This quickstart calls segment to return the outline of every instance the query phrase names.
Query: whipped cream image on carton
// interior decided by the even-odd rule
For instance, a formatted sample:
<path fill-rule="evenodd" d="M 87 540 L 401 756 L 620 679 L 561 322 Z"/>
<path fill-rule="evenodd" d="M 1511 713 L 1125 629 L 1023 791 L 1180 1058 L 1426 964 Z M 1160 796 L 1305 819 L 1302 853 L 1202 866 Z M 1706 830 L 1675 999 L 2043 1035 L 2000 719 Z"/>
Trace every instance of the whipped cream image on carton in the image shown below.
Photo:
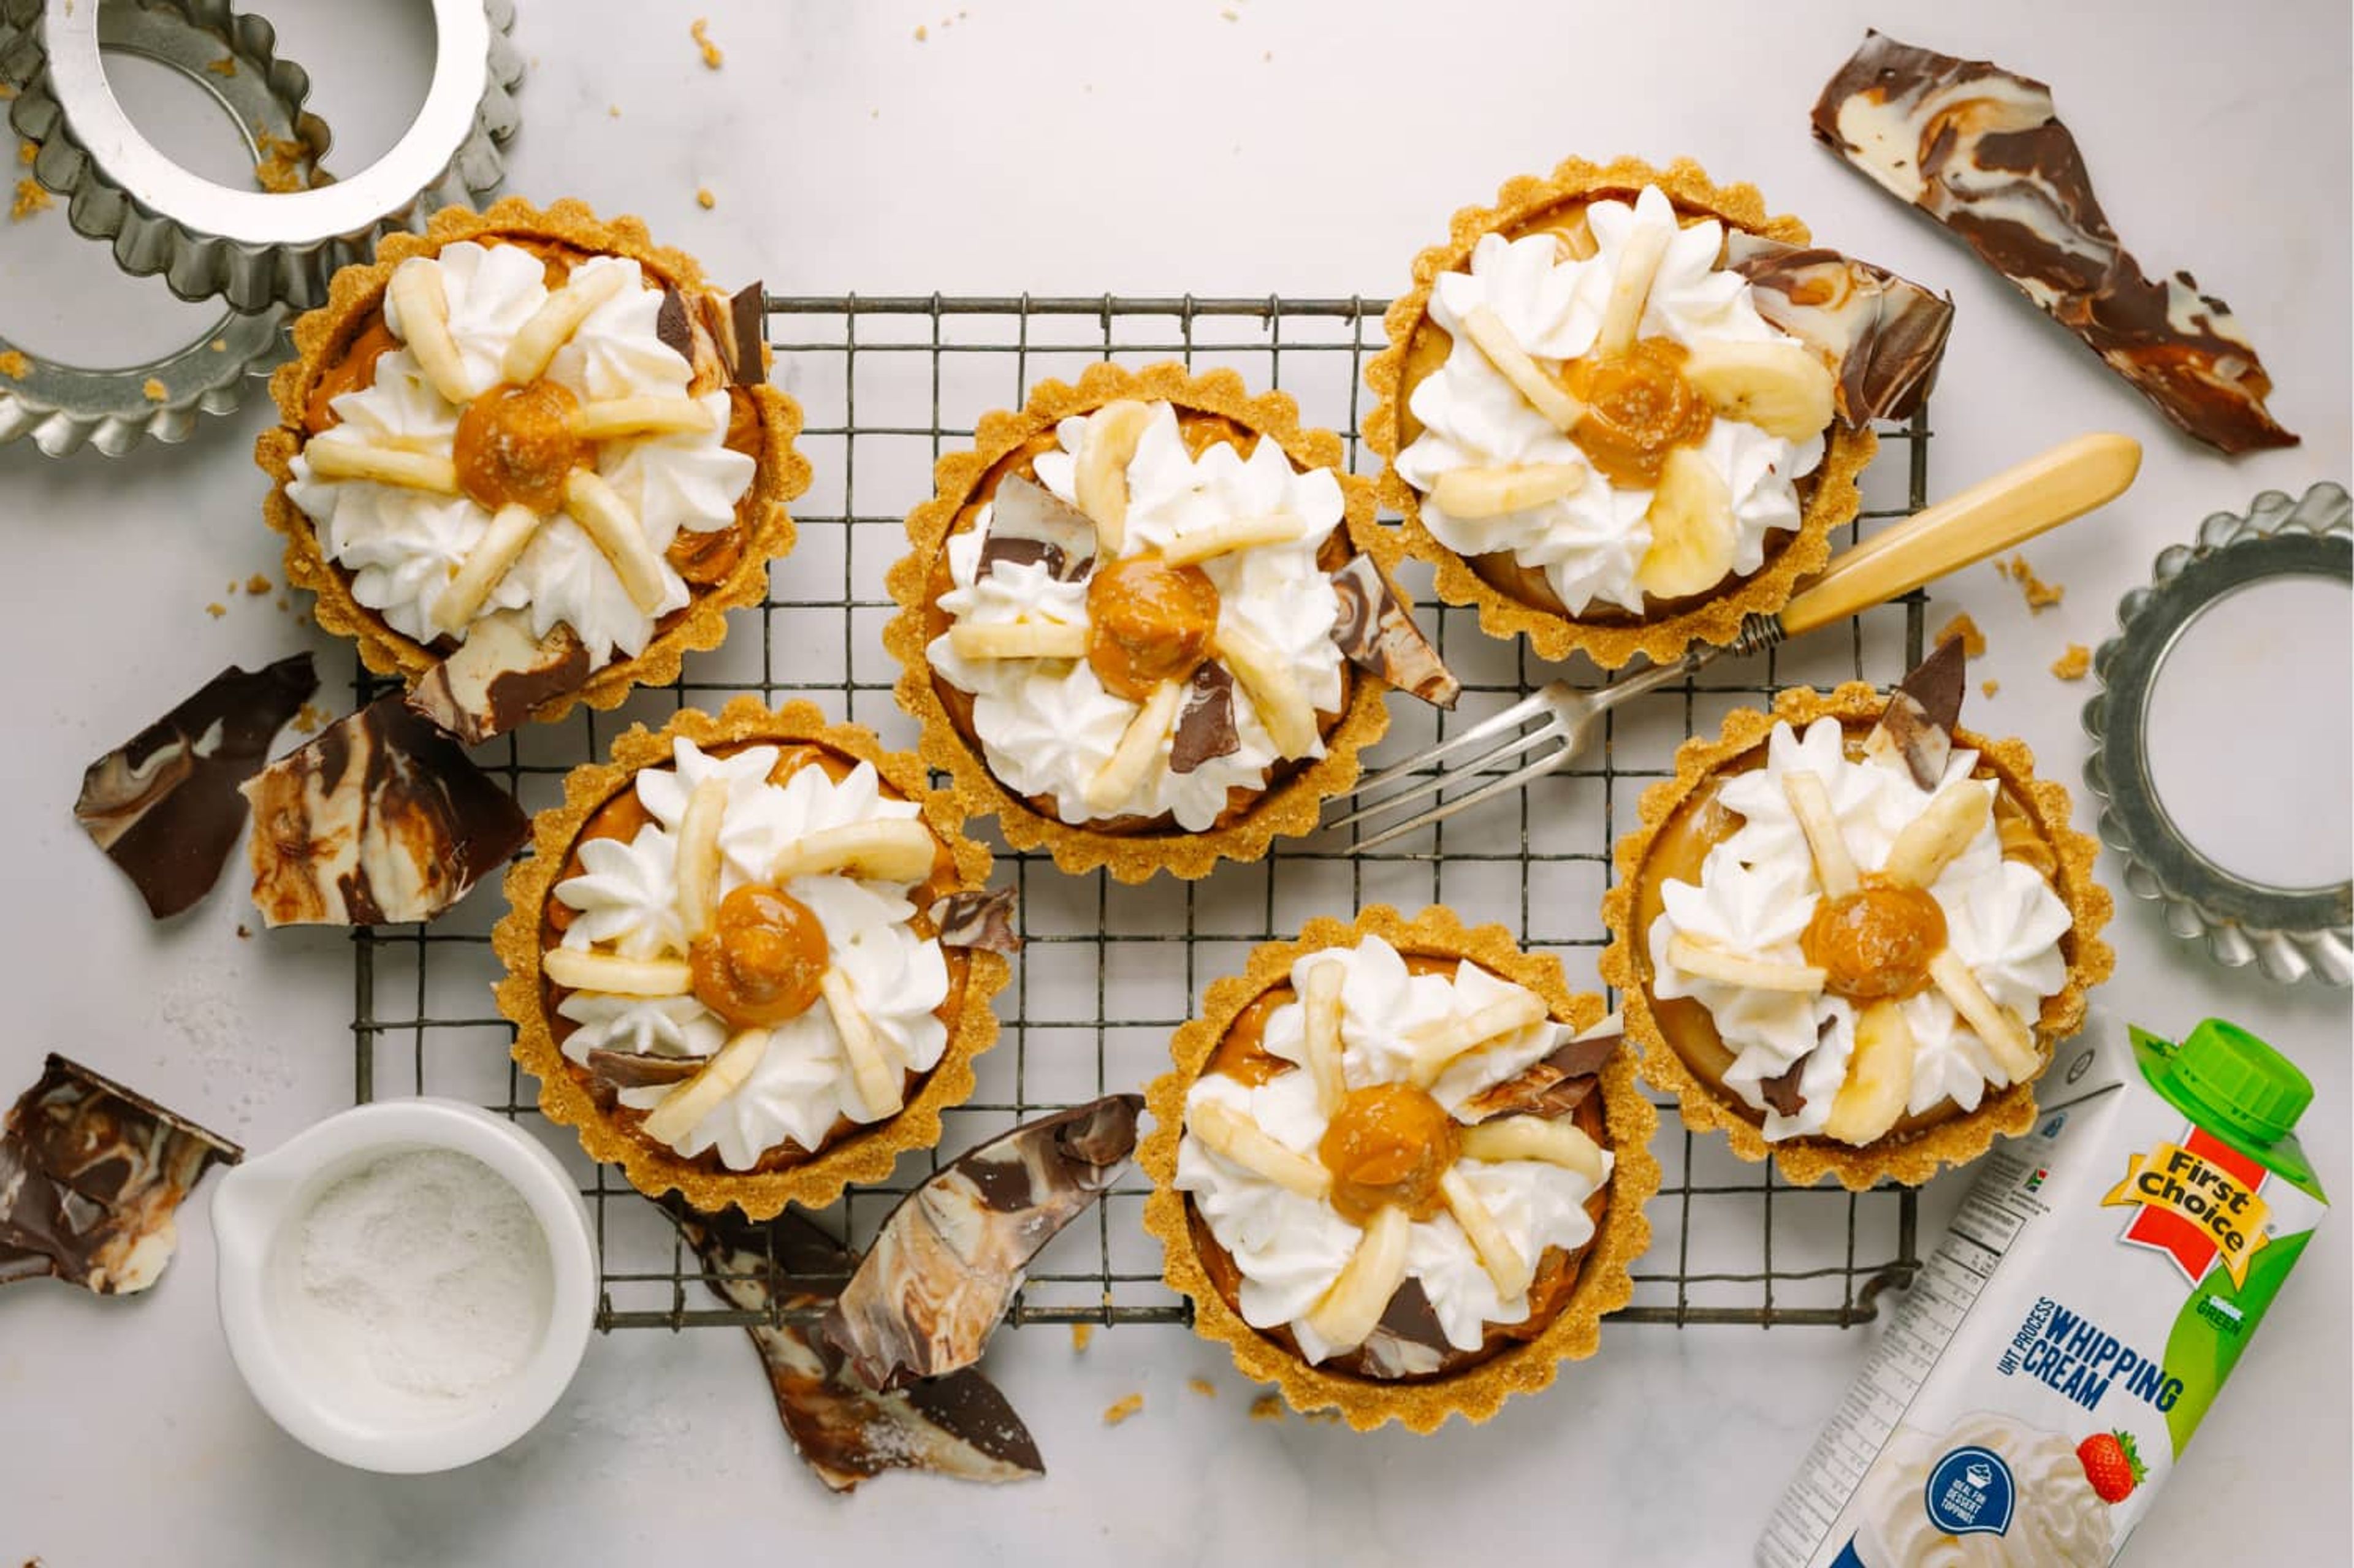
<path fill-rule="evenodd" d="M 2304 1075 L 2252 1034 L 2211 1019 L 2178 1044 L 2133 1029 L 2129 1044 L 2084 1038 L 2067 1045 L 2044 1083 L 2044 1109 L 2033 1132 L 1990 1152 L 1956 1219 L 1769 1521 L 1755 1552 L 1761 1568 L 2099 1568 L 2116 1559 L 2326 1213 L 2326 1201 L 2291 1128 L 2313 1096 Z"/>

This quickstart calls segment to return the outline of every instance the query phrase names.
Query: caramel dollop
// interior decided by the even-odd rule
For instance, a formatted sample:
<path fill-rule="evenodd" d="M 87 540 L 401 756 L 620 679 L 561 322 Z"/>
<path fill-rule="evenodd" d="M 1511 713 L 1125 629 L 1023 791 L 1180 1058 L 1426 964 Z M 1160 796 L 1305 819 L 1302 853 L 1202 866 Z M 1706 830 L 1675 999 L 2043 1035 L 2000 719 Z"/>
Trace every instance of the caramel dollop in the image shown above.
<path fill-rule="evenodd" d="M 542 514 L 553 514 L 562 505 L 567 473 L 589 451 L 589 444 L 572 432 L 569 420 L 579 403 L 567 387 L 544 378 L 522 387 L 502 384 L 475 397 L 459 416 L 452 450 L 461 491 L 489 511 L 517 502 Z"/>
<path fill-rule="evenodd" d="M 1430 1219 L 1441 1207 L 1439 1180 L 1460 1155 L 1460 1132 L 1453 1118 L 1427 1092 L 1410 1085 L 1390 1082 L 1348 1090 L 1319 1144 L 1319 1157 L 1334 1177 L 1330 1201 L 1343 1218 L 1361 1225 L 1384 1206 L 1402 1207 L 1414 1220 Z"/>
<path fill-rule="evenodd" d="M 747 885 L 723 898 L 708 930 L 693 940 L 689 953 L 694 996 L 735 1028 L 771 1026 L 801 1014 L 816 1001 L 828 962 L 827 937 L 817 916 L 804 904 L 774 888 Z"/>
<path fill-rule="evenodd" d="M 339 359 L 323 372 L 313 386 L 304 406 L 304 429 L 313 435 L 340 424 L 340 417 L 332 407 L 334 398 L 373 384 L 376 363 L 383 355 L 401 345 L 377 314 L 351 343 Z"/>
<path fill-rule="evenodd" d="M 1808 962 L 1827 971 L 1826 990 L 1851 1001 L 1903 1000 L 1921 991 L 1928 984 L 1927 963 L 1947 945 L 1947 927 L 1941 906 L 1925 890 L 1869 880 L 1853 893 L 1820 901 L 1801 937 L 1801 949 Z"/>
<path fill-rule="evenodd" d="M 1087 585 L 1088 639 L 1087 660 L 1107 691 L 1128 700 L 1142 702 L 1164 683 L 1187 679 L 1206 657 L 1218 618 L 1219 597 L 1214 582 L 1197 567 L 1172 567 L 1157 555 L 1148 554 L 1117 560 L 1096 569 Z"/>
<path fill-rule="evenodd" d="M 1658 483 L 1670 450 L 1701 441 L 1711 427 L 1713 412 L 1681 373 L 1688 352 L 1669 338 L 1643 338 L 1625 355 L 1581 358 L 1566 367 L 1564 381 L 1570 392 L 1585 404 L 1587 410 L 1570 436 L 1596 468 L 1617 486 L 1649 489 Z"/>

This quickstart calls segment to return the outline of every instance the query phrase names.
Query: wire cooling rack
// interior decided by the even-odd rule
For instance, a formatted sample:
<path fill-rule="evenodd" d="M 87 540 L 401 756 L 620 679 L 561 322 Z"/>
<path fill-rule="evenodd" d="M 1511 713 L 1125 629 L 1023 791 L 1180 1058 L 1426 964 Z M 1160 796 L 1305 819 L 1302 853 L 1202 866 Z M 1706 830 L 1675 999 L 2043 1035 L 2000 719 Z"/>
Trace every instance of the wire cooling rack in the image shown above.
<path fill-rule="evenodd" d="M 774 703 L 802 697 L 908 748 L 917 734 L 890 694 L 898 670 L 882 649 L 885 570 L 905 551 L 904 514 L 931 493 L 933 461 L 969 439 L 982 410 L 1018 407 L 1040 379 L 1072 379 L 1097 358 L 1224 367 L 1295 396 L 1307 423 L 1340 429 L 1358 470 L 1364 360 L 1381 346 L 1384 301 L 1357 299 L 769 297 L 775 379 L 802 404 L 813 486 L 794 509 L 800 535 L 761 608 L 737 612 L 726 646 L 688 659 L 683 679 L 603 715 L 588 712 L 504 738 L 478 757 L 533 810 L 557 802 L 567 770 L 606 753 L 621 728 L 750 692 Z M 1060 874 L 1046 855 L 998 851 L 996 880 L 1017 887 L 1026 947 L 998 1004 L 1004 1029 L 969 1104 L 947 1112 L 943 1150 L 949 1157 L 1041 1113 L 1146 1083 L 1167 1066 L 1167 1041 L 1210 979 L 1240 969 L 1250 948 L 1372 902 L 1449 905 L 1469 922 L 1502 922 L 1530 948 L 1556 953 L 1575 987 L 1594 990 L 1611 850 L 1646 783 L 1670 773 L 1676 745 L 1787 684 L 1896 680 L 1922 653 L 1925 601 L 1919 594 L 1831 630 L 1642 696 L 1611 714 L 1602 744 L 1579 764 L 1394 846 L 1358 854 L 1341 836 L 1280 842 L 1262 863 L 1223 866 L 1204 882 L 1129 885 Z M 600 1329 L 746 1324 L 758 1316 L 721 1305 L 663 1215 L 537 1112 L 535 1086 L 509 1060 L 512 1030 L 490 1004 L 498 889 L 485 886 L 433 925 L 364 928 L 355 933 L 355 1095 L 431 1093 L 480 1102 L 537 1130 L 578 1176 L 601 1245 Z M 1850 1325 L 1871 1319 L 1881 1290 L 1907 1284 L 1917 1266 L 1915 1198 L 1910 1190 L 1798 1189 L 1684 1130 L 1668 1109 L 1654 1144 L 1664 1172 L 1631 1304 L 1617 1320 L 1656 1324 Z M 1188 1305 L 1161 1283 L 1158 1249 L 1140 1224 L 1148 1183 L 1130 1171 L 1097 1208 L 1043 1251 L 1010 1315 L 1018 1323 L 1185 1323 Z M 1391 733 L 1367 758 L 1368 771 L 1475 722 L 1556 674 L 1592 683 L 1590 666 L 1557 669 L 1480 633 L 1472 611 L 1437 606 L 1425 568 L 1409 562 L 1402 584 L 1465 688 L 1452 715 L 1393 694 Z M 1882 431 L 1858 527 L 1925 504 L 1930 433 L 1925 416 Z M 907 1156 L 888 1181 L 854 1190 L 823 1221 L 861 1245 L 902 1195 L 938 1165 L 936 1153 Z"/>

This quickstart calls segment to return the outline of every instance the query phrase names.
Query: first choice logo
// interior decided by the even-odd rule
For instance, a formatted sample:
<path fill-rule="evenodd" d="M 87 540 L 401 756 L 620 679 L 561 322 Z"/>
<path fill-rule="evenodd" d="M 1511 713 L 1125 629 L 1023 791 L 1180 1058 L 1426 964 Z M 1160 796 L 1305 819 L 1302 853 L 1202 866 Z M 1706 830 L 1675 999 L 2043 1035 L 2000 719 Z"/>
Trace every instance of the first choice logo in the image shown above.
<path fill-rule="evenodd" d="M 2159 1143 L 2147 1153 L 2130 1156 L 2126 1178 L 2100 1200 L 2103 1205 L 2138 1209 L 2119 1239 L 2167 1254 L 2194 1287 L 2220 1259 L 2236 1288 L 2244 1287 L 2249 1262 L 2269 1238 L 2264 1229 L 2270 1210 L 2258 1191 L 2268 1173 L 2263 1166 L 2194 1126 L 2180 1143 Z"/>

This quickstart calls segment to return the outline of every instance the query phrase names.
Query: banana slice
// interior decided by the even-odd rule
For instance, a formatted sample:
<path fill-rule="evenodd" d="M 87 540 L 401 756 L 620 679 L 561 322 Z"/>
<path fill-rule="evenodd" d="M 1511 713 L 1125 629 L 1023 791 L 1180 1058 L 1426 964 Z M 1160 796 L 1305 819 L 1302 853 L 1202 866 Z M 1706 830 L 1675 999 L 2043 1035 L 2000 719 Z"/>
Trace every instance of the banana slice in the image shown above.
<path fill-rule="evenodd" d="M 2029 1081 L 2040 1068 L 2042 1061 L 2029 1029 L 1988 994 L 1958 955 L 1949 948 L 1938 952 L 1928 964 L 1930 979 L 1972 1030 L 1985 1042 L 2012 1084 Z"/>
<path fill-rule="evenodd" d="M 1500 1118 L 1460 1129 L 1462 1157 L 1490 1163 L 1524 1160 L 1541 1161 L 1577 1171 L 1597 1186 L 1605 1177 L 1602 1150 L 1587 1134 L 1568 1120 L 1549 1120 L 1534 1116 L 1522 1115 Z"/>
<path fill-rule="evenodd" d="M 1546 1017 L 1544 1002 L 1534 992 L 1520 990 L 1491 1001 L 1468 1014 L 1455 1015 L 1421 1026 L 1408 1035 L 1416 1054 L 1408 1076 L 1416 1086 L 1428 1087 L 1455 1059 L 1490 1042 L 1537 1023 Z"/>
<path fill-rule="evenodd" d="M 1884 1000 L 1872 1003 L 1857 1015 L 1853 1046 L 1845 1078 L 1833 1101 L 1823 1128 L 1825 1135 L 1853 1146 L 1870 1144 L 1889 1131 L 1903 1115 L 1911 1092 L 1916 1046 L 1914 1035 L 1896 1001 Z"/>
<path fill-rule="evenodd" d="M 1794 770 L 1782 775 L 1783 790 L 1809 847 L 1823 893 L 1832 898 L 1842 897 L 1857 889 L 1860 880 L 1831 806 L 1828 791 L 1820 777 L 1809 770 Z"/>
<path fill-rule="evenodd" d="M 1020 659 L 1076 659 L 1087 655 L 1088 627 L 1057 622 L 1019 621 L 983 623 L 960 622 L 950 627 L 948 639 L 957 655 L 976 662 Z"/>
<path fill-rule="evenodd" d="M 451 496 L 459 492 L 454 461 L 447 456 L 373 445 L 352 440 L 328 439 L 312 441 L 303 451 L 313 476 L 323 480 L 365 481 Z"/>
<path fill-rule="evenodd" d="M 682 815 L 674 863 L 680 912 L 684 930 L 692 937 L 705 931 L 718 905 L 721 860 L 718 841 L 730 787 L 726 778 L 715 775 L 703 779 L 695 787 Z"/>
<path fill-rule="evenodd" d="M 1694 448 L 1683 447 L 1670 452 L 1647 512 L 1652 542 L 1636 570 L 1637 584 L 1654 598 L 1675 599 L 1702 592 L 1719 583 L 1732 568 L 1737 539 L 1729 487 L 1714 467 Z"/>
<path fill-rule="evenodd" d="M 1882 866 L 1882 874 L 1896 885 L 1925 889 L 1932 885 L 1948 864 L 1967 848 L 1991 817 L 1991 796 L 1982 783 L 1961 779 L 1938 792 L 1919 815 L 1898 834 Z"/>
<path fill-rule="evenodd" d="M 1184 682 L 1166 681 L 1154 690 L 1129 724 L 1110 758 L 1086 781 L 1081 793 L 1087 807 L 1101 811 L 1113 808 L 1134 794 L 1157 758 L 1161 741 L 1168 736 L 1185 689 Z"/>
<path fill-rule="evenodd" d="M 1328 1118 L 1333 1113 L 1346 1092 L 1341 1025 L 1343 966 L 1337 960 L 1328 960 L 1309 970 L 1303 995 L 1303 1049 L 1307 1065 L 1316 1084 L 1319 1107 Z"/>
<path fill-rule="evenodd" d="M 700 403 L 687 397 L 637 396 L 581 403 L 567 419 L 571 433 L 583 439 L 596 440 L 626 437 L 709 432 L 713 428 L 713 417 Z"/>
<path fill-rule="evenodd" d="M 627 592 L 641 610 L 651 614 L 661 602 L 665 592 L 662 559 L 647 542 L 642 524 L 617 492 L 595 471 L 577 467 L 566 474 L 565 508 L 612 567 Z"/>
<path fill-rule="evenodd" d="M 1075 467 L 1074 493 L 1078 508 L 1096 523 L 1099 536 L 1100 559 L 1118 556 L 1124 543 L 1128 496 L 1126 471 L 1151 417 L 1150 407 L 1138 400 L 1121 399 L 1103 406 L 1089 416 L 1081 451 Z"/>
<path fill-rule="evenodd" d="M 1463 334 L 1484 357 L 1546 419 L 1565 435 L 1585 417 L 1585 406 L 1522 350 L 1507 327 L 1490 307 L 1477 306 L 1459 320 Z"/>
<path fill-rule="evenodd" d="M 919 819 L 878 819 L 821 830 L 804 835 L 781 851 L 770 867 L 769 879 L 779 885 L 792 877 L 842 872 L 861 879 L 895 883 L 915 883 L 930 874 L 938 845 Z"/>
<path fill-rule="evenodd" d="M 1691 345 L 1681 371 L 1685 379 L 1718 415 L 1755 425 L 1771 436 L 1802 442 L 1821 433 L 1833 421 L 1835 384 L 1830 370 L 1809 349 L 1791 339 L 1780 338 L 1761 342 L 1702 341 Z"/>
<path fill-rule="evenodd" d="M 641 1128 L 645 1136 L 660 1143 L 673 1145 L 692 1132 L 706 1115 L 748 1079 L 765 1055 L 770 1041 L 769 1030 L 749 1027 L 733 1037 L 695 1075 L 679 1083 L 648 1113 Z"/>
<path fill-rule="evenodd" d="M 1458 1170 L 1450 1168 L 1439 1179 L 1440 1193 L 1494 1284 L 1500 1298 L 1508 1304 L 1524 1294 L 1533 1279 L 1533 1266 Z"/>
<path fill-rule="evenodd" d="M 1575 464 L 1531 464 L 1515 467 L 1456 469 L 1439 476 L 1430 494 L 1434 504 L 1451 516 L 1469 521 L 1502 515 L 1553 502 L 1580 491 L 1586 479 L 1586 470 Z"/>
<path fill-rule="evenodd" d="M 629 996 L 662 997 L 689 994 L 692 987 L 691 966 L 684 959 L 639 959 L 595 950 L 557 948 L 546 950 L 541 963 L 546 979 L 568 989 Z"/>
<path fill-rule="evenodd" d="M 1598 358 L 1626 355 L 1638 340 L 1641 318 L 1659 264 L 1676 230 L 1646 225 L 1632 230 L 1618 256 L 1617 270 L 1591 354 Z"/>
<path fill-rule="evenodd" d="M 1326 1167 L 1273 1139 L 1247 1116 L 1216 1101 L 1205 1101 L 1186 1112 L 1185 1127 L 1205 1148 L 1266 1180 L 1305 1198 L 1320 1199 L 1330 1192 L 1331 1177 Z"/>
<path fill-rule="evenodd" d="M 1288 758 L 1305 756 L 1318 742 L 1315 709 L 1288 667 L 1262 640 L 1238 624 L 1222 624 L 1216 633 L 1218 654 L 1245 689 L 1281 757 Z"/>
<path fill-rule="evenodd" d="M 1278 512 L 1257 517 L 1237 518 L 1191 529 L 1163 548 L 1162 555 L 1165 564 L 1172 567 L 1188 566 L 1225 554 L 1294 542 L 1302 536 L 1306 524 L 1298 515 L 1288 512 Z"/>
<path fill-rule="evenodd" d="M 432 620 L 442 630 L 457 637 L 469 627 L 489 597 L 536 532 L 542 519 L 527 506 L 512 503 L 500 508 L 469 556 L 433 602 Z"/>
<path fill-rule="evenodd" d="M 624 269 L 615 266 L 578 274 L 550 295 L 515 334 L 502 360 L 502 379 L 514 386 L 522 387 L 542 376 L 550 362 L 596 309 L 618 294 L 628 281 Z"/>
<path fill-rule="evenodd" d="M 1306 1320 L 1320 1338 L 1338 1350 L 1353 1349 L 1372 1334 L 1405 1276 L 1411 1221 L 1403 1210 L 1390 1205 L 1378 1211 L 1365 1227 L 1357 1249 L 1320 1301 L 1310 1310 Z"/>
<path fill-rule="evenodd" d="M 401 336 L 428 382 L 449 403 L 463 406 L 474 396 L 459 350 L 448 326 L 447 298 L 438 263 L 422 257 L 405 260 L 395 271 L 386 291 L 400 320 Z"/>
<path fill-rule="evenodd" d="M 1683 931 L 1671 936 L 1667 951 L 1668 963 L 1695 978 L 1756 990 L 1808 995 L 1819 995 L 1827 980 L 1827 971 L 1813 966 L 1754 959 L 1734 954 L 1709 945 Z"/>
<path fill-rule="evenodd" d="M 821 978 L 821 990 L 850 1068 L 852 1086 L 873 1121 L 896 1114 L 904 1105 L 905 1072 L 859 1006 L 846 976 L 837 968 L 829 968 Z"/>

